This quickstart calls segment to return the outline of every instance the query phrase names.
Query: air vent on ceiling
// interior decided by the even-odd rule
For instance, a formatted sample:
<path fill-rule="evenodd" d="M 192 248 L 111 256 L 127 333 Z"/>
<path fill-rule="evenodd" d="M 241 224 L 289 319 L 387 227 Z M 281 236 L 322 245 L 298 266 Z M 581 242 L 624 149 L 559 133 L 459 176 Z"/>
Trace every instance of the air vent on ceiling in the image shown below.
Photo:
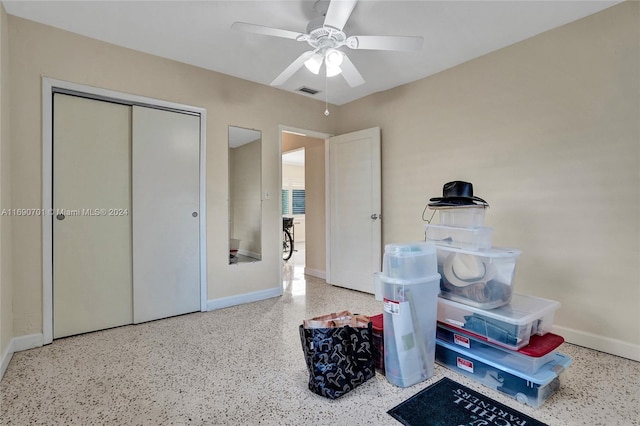
<path fill-rule="evenodd" d="M 312 95 L 316 95 L 316 94 L 321 92 L 318 90 L 303 86 L 304 87 L 302 87 L 296 90 L 298 91 Z"/>

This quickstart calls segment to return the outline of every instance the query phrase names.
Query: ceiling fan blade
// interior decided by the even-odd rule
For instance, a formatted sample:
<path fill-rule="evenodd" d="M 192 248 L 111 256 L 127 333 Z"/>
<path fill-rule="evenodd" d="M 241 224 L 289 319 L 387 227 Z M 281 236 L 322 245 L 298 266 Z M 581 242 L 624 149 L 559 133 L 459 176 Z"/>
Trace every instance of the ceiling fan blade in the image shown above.
<path fill-rule="evenodd" d="M 329 26 L 341 30 L 343 29 L 353 10 L 358 0 L 332 0 L 330 3 L 325 17 L 324 26 Z"/>
<path fill-rule="evenodd" d="M 425 38 L 417 36 L 352 36 L 347 38 L 346 43 L 349 48 L 354 49 L 384 50 L 405 51 L 416 51 L 421 49 Z"/>
<path fill-rule="evenodd" d="M 254 33 L 271 36 L 286 38 L 297 40 L 301 36 L 306 35 L 303 33 L 280 29 L 247 23 L 239 22 L 234 22 L 231 27 L 231 29 L 246 32 Z"/>
<path fill-rule="evenodd" d="M 352 87 L 356 87 L 365 83 L 364 79 L 347 55 L 343 55 L 343 61 L 340 67 L 342 70 L 342 74 L 347 83 Z"/>
<path fill-rule="evenodd" d="M 307 51 L 303 53 L 295 60 L 277 77 L 269 84 L 272 86 L 280 86 L 285 82 L 292 76 L 304 65 L 305 61 L 311 57 L 314 53 L 314 51 Z"/>

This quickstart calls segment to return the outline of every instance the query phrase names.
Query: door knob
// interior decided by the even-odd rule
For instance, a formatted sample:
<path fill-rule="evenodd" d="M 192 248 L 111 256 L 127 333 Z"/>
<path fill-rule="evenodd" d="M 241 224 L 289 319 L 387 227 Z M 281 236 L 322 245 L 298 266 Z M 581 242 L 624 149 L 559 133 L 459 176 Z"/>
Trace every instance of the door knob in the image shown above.
<path fill-rule="evenodd" d="M 55 217 L 59 220 L 60 220 L 60 221 L 65 219 L 65 215 L 63 214 L 59 214 Z"/>
<path fill-rule="evenodd" d="M 192 215 L 194 218 L 198 216 L 198 213 L 197 212 L 193 212 Z"/>
<path fill-rule="evenodd" d="M 374 214 L 371 215 L 371 219 L 373 220 L 377 220 L 379 217 L 378 215 L 374 213 Z"/>

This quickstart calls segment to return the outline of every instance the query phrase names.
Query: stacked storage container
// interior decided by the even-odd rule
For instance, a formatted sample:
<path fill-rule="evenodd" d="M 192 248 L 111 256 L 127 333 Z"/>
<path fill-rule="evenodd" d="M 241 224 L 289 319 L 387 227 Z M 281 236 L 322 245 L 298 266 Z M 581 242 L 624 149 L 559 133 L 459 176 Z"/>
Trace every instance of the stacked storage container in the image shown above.
<path fill-rule="evenodd" d="M 440 277 L 437 272 L 437 261 L 435 245 L 421 242 L 409 244 L 389 244 L 385 246 L 382 274 L 376 274 L 384 303 L 383 322 L 383 346 L 385 374 L 389 382 L 400 387 L 407 387 L 425 380 L 434 374 L 437 302 L 438 298 Z"/>
<path fill-rule="evenodd" d="M 513 293 L 516 261 L 520 250 L 492 247 L 492 229 L 484 226 L 484 216 L 487 205 L 481 198 L 482 204 L 470 203 L 457 206 L 429 207 L 439 212 L 440 224 L 425 224 L 425 239 L 437 245 L 438 272 L 441 276 L 437 318 L 436 361 L 444 366 L 467 376 L 533 407 L 538 407 L 559 388 L 559 376 L 572 362 L 571 358 L 558 352 L 558 347 L 565 341 L 562 337 L 551 333 L 555 311 L 560 307 L 560 302 Z"/>

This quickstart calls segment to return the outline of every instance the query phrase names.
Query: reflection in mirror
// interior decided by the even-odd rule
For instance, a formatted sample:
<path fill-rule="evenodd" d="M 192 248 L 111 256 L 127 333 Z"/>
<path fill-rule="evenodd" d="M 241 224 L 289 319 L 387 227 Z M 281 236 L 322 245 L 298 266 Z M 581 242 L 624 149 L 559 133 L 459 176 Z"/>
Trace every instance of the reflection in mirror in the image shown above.
<path fill-rule="evenodd" d="M 262 249 L 261 226 L 262 221 L 261 190 L 261 131 L 230 126 L 229 133 L 229 263 L 233 264 L 260 261 L 262 256 Z"/>

